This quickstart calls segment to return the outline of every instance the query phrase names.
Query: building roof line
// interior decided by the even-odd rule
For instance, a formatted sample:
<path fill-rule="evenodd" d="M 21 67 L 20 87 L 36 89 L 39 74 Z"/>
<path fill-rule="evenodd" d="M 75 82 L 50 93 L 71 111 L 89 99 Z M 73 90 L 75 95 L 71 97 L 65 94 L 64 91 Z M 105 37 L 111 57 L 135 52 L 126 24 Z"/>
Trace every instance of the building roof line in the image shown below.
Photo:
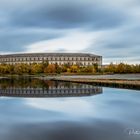
<path fill-rule="evenodd" d="M 0 55 L 0 57 L 10 57 L 8 56 L 12 57 L 16 57 L 27 56 L 50 56 L 63 57 L 63 56 L 65 57 L 69 56 L 67 57 L 74 57 L 76 56 L 79 57 L 77 56 L 82 57 L 93 57 L 94 56 L 101 57 L 101 56 L 89 53 L 20 53 L 18 54 L 8 54 Z"/>

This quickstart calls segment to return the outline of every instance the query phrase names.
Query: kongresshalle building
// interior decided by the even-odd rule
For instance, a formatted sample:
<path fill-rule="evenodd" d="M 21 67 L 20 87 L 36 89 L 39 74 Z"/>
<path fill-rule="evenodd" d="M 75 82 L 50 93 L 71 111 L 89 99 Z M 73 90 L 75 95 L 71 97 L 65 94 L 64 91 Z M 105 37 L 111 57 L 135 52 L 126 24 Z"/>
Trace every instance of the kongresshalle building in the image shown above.
<path fill-rule="evenodd" d="M 21 54 L 14 54 L 0 55 L 0 64 L 11 64 L 24 63 L 28 64 L 37 63 L 41 63 L 47 61 L 50 63 L 48 64 L 56 64 L 61 65 L 68 64 L 73 65 L 77 64 L 83 66 L 88 66 L 96 64 L 98 64 L 99 68 L 102 64 L 102 56 L 97 55 L 93 54 L 85 53 L 23 53 Z"/>

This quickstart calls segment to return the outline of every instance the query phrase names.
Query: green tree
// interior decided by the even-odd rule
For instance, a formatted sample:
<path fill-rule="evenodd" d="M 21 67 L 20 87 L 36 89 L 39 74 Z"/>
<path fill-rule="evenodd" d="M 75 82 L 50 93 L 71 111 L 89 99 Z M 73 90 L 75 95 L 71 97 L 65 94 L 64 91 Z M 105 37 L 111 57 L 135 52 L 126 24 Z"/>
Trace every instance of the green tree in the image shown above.
<path fill-rule="evenodd" d="M 119 73 L 125 73 L 126 72 L 126 68 L 124 63 L 121 63 L 117 65 L 116 72 Z"/>
<path fill-rule="evenodd" d="M 110 63 L 105 69 L 104 71 L 107 72 L 115 73 L 116 71 L 116 65 L 115 65 L 112 63 Z"/>
<path fill-rule="evenodd" d="M 56 63 L 55 64 L 56 73 L 60 74 L 62 72 L 62 68 L 61 67 L 63 66 L 61 66 Z"/>
<path fill-rule="evenodd" d="M 47 60 L 45 61 L 43 61 L 42 66 L 43 64 L 43 68 L 44 68 L 48 67 L 49 63 L 49 61 Z"/>
<path fill-rule="evenodd" d="M 98 64 L 96 63 L 92 66 L 94 66 L 94 72 L 98 72 L 99 71 Z"/>

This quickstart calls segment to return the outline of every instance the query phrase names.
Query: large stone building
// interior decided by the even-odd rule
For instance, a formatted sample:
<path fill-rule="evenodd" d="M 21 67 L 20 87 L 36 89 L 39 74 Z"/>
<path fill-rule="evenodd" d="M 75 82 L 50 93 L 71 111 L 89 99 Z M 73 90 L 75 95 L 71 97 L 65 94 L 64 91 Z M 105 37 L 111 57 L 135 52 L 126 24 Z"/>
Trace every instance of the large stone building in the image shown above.
<path fill-rule="evenodd" d="M 25 53 L 23 54 L 16 54 L 0 55 L 0 64 L 10 64 L 25 63 L 29 64 L 34 63 L 41 63 L 47 61 L 50 63 L 48 64 L 53 64 L 57 63 L 58 65 L 69 64 L 71 65 L 78 64 L 82 66 L 86 66 L 91 65 L 98 64 L 98 66 L 101 66 L 102 64 L 102 56 L 94 55 L 95 54 L 81 53 Z"/>

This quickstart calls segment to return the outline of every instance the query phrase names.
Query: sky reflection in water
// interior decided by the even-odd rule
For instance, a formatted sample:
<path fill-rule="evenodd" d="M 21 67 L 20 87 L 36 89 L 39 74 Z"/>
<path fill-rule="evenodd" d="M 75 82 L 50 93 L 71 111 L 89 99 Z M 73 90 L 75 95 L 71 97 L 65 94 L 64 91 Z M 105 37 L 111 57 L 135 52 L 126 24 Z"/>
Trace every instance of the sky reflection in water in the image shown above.
<path fill-rule="evenodd" d="M 74 97 L 34 98 L 7 97 L 0 97 L 0 111 L 1 109 L 0 118 L 0 140 L 55 140 L 106 140 L 140 140 L 140 134 L 129 135 L 127 129 L 132 128 L 136 130 L 140 130 L 140 108 L 139 110 L 140 102 L 140 92 L 133 90 L 118 89 L 110 88 L 103 88 L 103 93 L 94 96 Z"/>

